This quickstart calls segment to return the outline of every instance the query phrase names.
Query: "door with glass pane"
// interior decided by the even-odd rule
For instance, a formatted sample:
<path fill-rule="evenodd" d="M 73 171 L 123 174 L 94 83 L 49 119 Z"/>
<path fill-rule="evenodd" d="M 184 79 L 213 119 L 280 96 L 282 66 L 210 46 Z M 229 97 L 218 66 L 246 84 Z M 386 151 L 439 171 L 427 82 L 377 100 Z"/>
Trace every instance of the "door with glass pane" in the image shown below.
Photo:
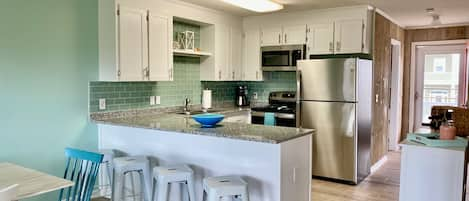
<path fill-rule="evenodd" d="M 466 54 L 465 45 L 447 45 L 443 46 L 417 46 L 416 76 L 415 111 L 414 129 L 417 130 L 423 127 L 429 127 L 421 125 L 430 123 L 431 108 L 436 105 L 441 106 L 460 106 L 465 104 L 467 87 L 465 85 L 467 78 L 467 67 L 465 66 Z"/>

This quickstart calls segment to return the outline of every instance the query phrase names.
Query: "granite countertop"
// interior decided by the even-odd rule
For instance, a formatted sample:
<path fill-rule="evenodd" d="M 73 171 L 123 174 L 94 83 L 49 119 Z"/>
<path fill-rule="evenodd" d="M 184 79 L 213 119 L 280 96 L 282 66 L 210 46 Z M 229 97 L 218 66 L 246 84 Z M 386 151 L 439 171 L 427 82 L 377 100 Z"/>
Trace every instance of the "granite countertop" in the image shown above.
<path fill-rule="evenodd" d="M 315 131 L 312 129 L 305 129 L 285 127 L 268 126 L 252 124 L 225 122 L 224 121 L 214 128 L 201 128 L 200 125 L 188 116 L 174 113 L 169 113 L 149 114 L 147 113 L 143 115 L 136 114 L 117 117 L 118 118 L 93 119 L 94 122 L 101 124 L 124 126 L 138 128 L 151 129 L 164 131 L 186 133 L 190 134 L 211 136 L 243 140 L 267 143 L 276 144 L 307 135 L 311 134 Z M 246 110 L 232 109 L 225 108 L 220 112 L 228 116 L 241 112 L 246 112 Z"/>

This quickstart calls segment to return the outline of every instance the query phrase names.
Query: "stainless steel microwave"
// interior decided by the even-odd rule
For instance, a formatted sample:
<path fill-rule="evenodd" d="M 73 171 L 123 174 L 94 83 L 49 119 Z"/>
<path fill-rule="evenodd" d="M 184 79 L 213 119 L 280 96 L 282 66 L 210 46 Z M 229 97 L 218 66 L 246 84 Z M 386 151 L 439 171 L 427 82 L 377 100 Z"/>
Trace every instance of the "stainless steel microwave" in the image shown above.
<path fill-rule="evenodd" d="M 262 71 L 296 71 L 297 60 L 301 60 L 305 59 L 306 55 L 305 49 L 305 45 L 287 45 L 283 46 L 270 46 L 261 48 L 262 54 L 261 53 Z"/>

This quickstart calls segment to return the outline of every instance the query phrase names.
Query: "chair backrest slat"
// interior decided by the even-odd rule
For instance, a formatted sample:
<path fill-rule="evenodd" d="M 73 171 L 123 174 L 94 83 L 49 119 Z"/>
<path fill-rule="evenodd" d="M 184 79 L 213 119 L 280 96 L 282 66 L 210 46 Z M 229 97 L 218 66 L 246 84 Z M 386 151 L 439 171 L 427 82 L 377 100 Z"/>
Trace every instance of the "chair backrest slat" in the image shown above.
<path fill-rule="evenodd" d="M 89 201 L 91 197 L 98 171 L 103 158 L 103 154 L 101 154 L 69 148 L 65 148 L 65 154 L 67 158 L 67 162 L 64 175 L 64 178 L 73 181 L 75 185 L 66 189 L 61 189 L 59 196 L 59 201 L 65 200 L 68 201 Z M 64 190 L 66 190 L 65 197 L 64 196 Z"/>

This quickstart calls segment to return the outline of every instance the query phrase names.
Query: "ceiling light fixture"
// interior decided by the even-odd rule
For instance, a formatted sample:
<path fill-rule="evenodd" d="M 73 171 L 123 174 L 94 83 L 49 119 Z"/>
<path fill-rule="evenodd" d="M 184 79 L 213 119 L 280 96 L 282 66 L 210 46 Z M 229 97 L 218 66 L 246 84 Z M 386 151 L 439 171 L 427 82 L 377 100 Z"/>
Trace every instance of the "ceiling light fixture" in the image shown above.
<path fill-rule="evenodd" d="M 436 27 L 437 26 L 441 25 L 442 23 L 440 19 L 440 15 L 435 12 L 435 8 L 427 8 L 426 11 L 432 18 L 431 25 L 432 26 Z"/>
<path fill-rule="evenodd" d="M 257 12 L 270 12 L 279 10 L 283 9 L 283 5 L 272 1 L 270 0 L 221 0 L 223 1 L 230 4 L 246 9 Z"/>

